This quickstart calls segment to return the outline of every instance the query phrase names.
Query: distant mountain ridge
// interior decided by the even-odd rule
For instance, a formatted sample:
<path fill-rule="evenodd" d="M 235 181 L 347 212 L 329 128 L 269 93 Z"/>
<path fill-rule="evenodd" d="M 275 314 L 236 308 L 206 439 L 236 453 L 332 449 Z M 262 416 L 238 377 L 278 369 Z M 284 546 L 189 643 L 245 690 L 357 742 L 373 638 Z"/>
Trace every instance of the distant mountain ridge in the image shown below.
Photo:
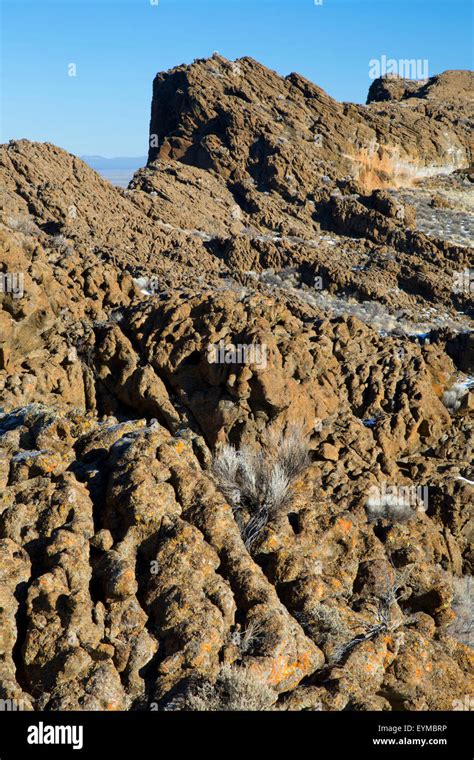
<path fill-rule="evenodd" d="M 129 157 L 115 157 L 109 158 L 98 155 L 83 155 L 80 158 L 93 169 L 98 170 L 102 170 L 106 169 L 113 170 L 133 170 L 138 169 L 145 165 L 147 160 L 147 156 Z"/>

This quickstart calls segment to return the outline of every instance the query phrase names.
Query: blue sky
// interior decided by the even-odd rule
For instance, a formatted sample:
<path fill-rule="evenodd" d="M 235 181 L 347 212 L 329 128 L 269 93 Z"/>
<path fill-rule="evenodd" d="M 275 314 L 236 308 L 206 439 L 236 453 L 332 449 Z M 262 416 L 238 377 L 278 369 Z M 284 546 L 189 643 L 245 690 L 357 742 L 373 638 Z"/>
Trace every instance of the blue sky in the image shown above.
<path fill-rule="evenodd" d="M 52 142 L 78 155 L 99 153 L 105 156 L 146 155 L 152 81 L 155 73 L 217 51 L 231 60 L 248 54 L 284 75 L 297 70 L 339 100 L 365 102 L 369 85 L 369 60 L 385 55 L 396 59 L 410 58 L 429 59 L 429 75 L 448 69 L 473 68 L 472 7 L 470 0 L 327 0 L 316 6 L 313 0 L 157 0 L 80 0 L 0 0 L 2 12 L 1 94 L 1 142 L 24 137 L 33 140 Z M 68 64 L 76 64 L 76 77 L 68 76 Z"/>

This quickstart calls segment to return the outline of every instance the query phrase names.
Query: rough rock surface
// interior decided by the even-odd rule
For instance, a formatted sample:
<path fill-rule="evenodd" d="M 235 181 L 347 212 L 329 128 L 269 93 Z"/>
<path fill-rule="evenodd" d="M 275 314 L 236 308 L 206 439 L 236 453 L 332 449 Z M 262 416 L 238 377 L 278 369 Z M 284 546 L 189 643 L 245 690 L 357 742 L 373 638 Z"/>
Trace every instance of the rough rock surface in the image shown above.
<path fill-rule="evenodd" d="M 406 80 L 375 80 L 371 88 L 368 107 L 336 102 L 318 87 L 298 74 L 283 78 L 248 57 L 232 62 L 215 54 L 210 61 L 206 59 L 157 75 L 154 81 L 150 128 L 149 164 L 156 159 L 173 159 L 219 173 L 235 183 L 234 193 L 238 196 L 245 184 L 253 180 L 258 190 L 276 190 L 284 197 L 291 197 L 294 188 L 313 193 L 325 175 L 332 181 L 348 175 L 358 180 L 364 189 L 392 185 L 396 182 L 465 167 L 472 159 L 473 74 L 469 72 L 447 72 L 431 79 L 422 87 L 412 90 Z M 404 100 L 403 105 L 386 103 L 385 92 L 390 93 L 390 100 Z M 451 108 L 456 101 L 456 114 Z"/>
<path fill-rule="evenodd" d="M 472 185 L 470 72 L 446 72 L 421 85 L 400 80 L 379 80 L 372 85 L 367 106 L 340 104 L 295 73 L 284 79 L 248 58 L 231 62 L 218 56 L 158 75 L 154 84 L 149 162 L 124 191 L 109 185 L 77 158 L 51 145 L 18 140 L 0 149 L 0 700 L 14 700 L 28 710 L 198 709 L 213 689 L 210 709 L 240 707 L 287 710 L 449 710 L 473 692 L 471 639 L 465 635 L 455 588 L 473 589 L 472 439 L 474 343 L 472 329 Z M 270 512 L 250 547 L 245 543 L 238 517 L 211 463 L 225 444 L 267 455 L 268 441 L 293 429 L 310 452 L 277 510 Z M 209 346 L 261 346 L 266 361 L 213 361 Z M 403 519 L 398 519 L 395 490 L 417 495 Z"/>

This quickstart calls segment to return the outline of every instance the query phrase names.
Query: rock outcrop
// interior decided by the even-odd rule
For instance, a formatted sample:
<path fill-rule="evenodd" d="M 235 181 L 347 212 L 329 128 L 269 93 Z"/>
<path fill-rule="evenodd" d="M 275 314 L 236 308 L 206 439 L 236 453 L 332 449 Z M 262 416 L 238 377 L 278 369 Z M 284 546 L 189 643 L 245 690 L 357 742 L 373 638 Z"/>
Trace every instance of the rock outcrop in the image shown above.
<path fill-rule="evenodd" d="M 259 191 L 276 191 L 284 197 L 291 196 L 294 188 L 314 192 L 325 176 L 331 181 L 349 175 L 357 179 L 364 190 L 385 187 L 441 172 L 447 173 L 472 163 L 472 74 L 468 72 L 447 72 L 418 87 L 405 80 L 377 79 L 371 86 L 368 106 L 338 103 L 311 82 L 295 73 L 283 78 L 247 57 L 233 62 L 215 54 L 211 60 L 206 59 L 159 74 L 154 80 L 150 127 L 149 165 L 156 159 L 177 161 L 217 172 L 234 184 L 237 198 L 243 184 L 254 183 Z M 403 106 L 388 104 L 384 101 L 403 100 Z M 456 112 L 451 108 L 453 101 L 457 103 Z"/>
<path fill-rule="evenodd" d="M 159 75 L 154 81 L 149 164 L 137 172 L 126 191 L 113 187 L 75 157 L 50 144 L 15 141 L 0 149 L 0 699 L 14 701 L 26 709 L 71 710 L 187 709 L 364 710 L 450 710 L 473 691 L 471 646 L 463 617 L 473 572 L 472 473 L 473 353 L 472 310 L 472 195 L 469 72 L 447 72 L 423 84 L 381 79 L 372 85 L 367 106 L 339 103 L 295 73 L 283 79 L 247 57 L 232 63 L 215 56 Z M 232 478 L 232 468 L 267 459 L 279 444 L 285 466 L 266 470 L 273 479 L 262 496 L 250 471 L 246 492 Z M 219 475 L 213 461 L 220 451 L 229 459 Z M 300 461 L 292 449 L 296 440 L 305 454 Z"/>

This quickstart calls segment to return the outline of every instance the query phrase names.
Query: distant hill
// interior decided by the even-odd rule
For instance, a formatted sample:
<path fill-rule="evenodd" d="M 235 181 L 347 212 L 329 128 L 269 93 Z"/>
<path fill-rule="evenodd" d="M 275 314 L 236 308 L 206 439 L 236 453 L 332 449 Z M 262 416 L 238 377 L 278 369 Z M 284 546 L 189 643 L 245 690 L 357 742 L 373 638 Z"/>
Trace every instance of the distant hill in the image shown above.
<path fill-rule="evenodd" d="M 98 155 L 84 155 L 80 158 L 91 167 L 96 170 L 135 170 L 141 168 L 146 164 L 147 158 L 146 156 L 131 157 L 118 157 L 108 158 Z"/>

